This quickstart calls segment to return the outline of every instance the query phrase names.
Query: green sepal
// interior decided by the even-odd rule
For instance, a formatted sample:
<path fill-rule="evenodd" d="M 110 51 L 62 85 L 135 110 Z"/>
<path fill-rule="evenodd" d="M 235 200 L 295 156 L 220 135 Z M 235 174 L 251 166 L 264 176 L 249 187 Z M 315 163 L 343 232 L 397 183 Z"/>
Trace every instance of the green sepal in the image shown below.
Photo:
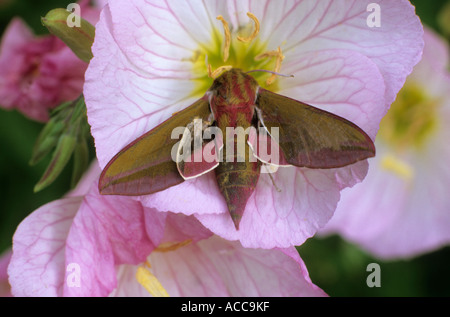
<path fill-rule="evenodd" d="M 75 147 L 73 154 L 73 170 L 71 180 L 71 188 L 75 188 L 78 182 L 81 178 L 83 174 L 87 169 L 89 165 L 89 148 L 86 139 L 83 139 L 78 141 Z"/>
<path fill-rule="evenodd" d="M 53 182 L 57 178 L 69 161 L 72 155 L 74 156 L 73 165 L 73 173 L 71 181 L 71 187 L 75 187 L 83 172 L 88 168 L 89 162 L 89 151 L 90 127 L 87 121 L 86 111 L 86 107 L 83 96 L 74 101 L 63 104 L 52 111 L 50 120 L 44 128 L 39 136 L 34 148 L 30 164 L 35 164 L 48 154 L 53 151 L 53 155 L 51 161 L 42 177 L 34 189 L 35 192 L 42 190 Z"/>
<path fill-rule="evenodd" d="M 50 120 L 41 132 L 35 144 L 32 152 L 32 156 L 29 162 L 30 165 L 35 165 L 43 159 L 47 155 L 48 155 L 57 144 L 60 136 L 65 126 L 63 122 L 59 122 L 55 120 Z"/>

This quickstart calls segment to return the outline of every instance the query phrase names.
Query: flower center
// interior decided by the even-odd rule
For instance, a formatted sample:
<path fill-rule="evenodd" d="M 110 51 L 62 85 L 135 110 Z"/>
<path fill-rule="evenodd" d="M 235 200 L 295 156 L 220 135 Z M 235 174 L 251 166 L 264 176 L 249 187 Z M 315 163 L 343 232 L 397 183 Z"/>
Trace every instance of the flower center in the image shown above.
<path fill-rule="evenodd" d="M 381 122 L 379 134 L 382 141 L 389 145 L 393 149 L 397 152 L 403 152 L 410 149 L 421 150 L 429 139 L 437 129 L 439 122 L 437 111 L 439 101 L 430 97 L 421 89 L 415 84 L 409 83 L 402 88 L 387 114 Z"/>
<path fill-rule="evenodd" d="M 277 50 L 268 50 L 268 43 L 263 41 L 258 37 L 260 29 L 260 23 L 256 16 L 249 12 L 247 15 L 250 19 L 248 24 L 239 28 L 238 30 L 232 30 L 226 20 L 220 14 L 216 19 L 222 23 L 223 31 L 218 28 L 213 30 L 210 43 L 202 43 L 189 60 L 193 65 L 193 73 L 197 84 L 192 95 L 198 96 L 204 94 L 206 90 L 210 87 L 214 79 L 223 72 L 232 68 L 239 68 L 244 71 L 257 70 L 268 70 L 276 72 L 280 72 L 282 60 L 285 59 L 279 46 Z M 276 75 L 262 72 L 256 72 L 251 75 L 260 83 L 263 88 L 269 88 L 273 91 L 277 91 Z"/>
<path fill-rule="evenodd" d="M 415 172 L 412 166 L 402 158 L 402 154 L 407 151 L 412 150 L 418 151 L 423 149 L 429 139 L 437 129 L 439 122 L 437 111 L 439 101 L 428 96 L 418 85 L 411 83 L 407 83 L 398 94 L 397 98 L 386 115 L 381 122 L 379 136 L 382 141 L 389 146 L 391 152 L 382 157 L 381 162 L 381 168 L 392 172 L 405 181 L 410 182 L 413 180 Z"/>

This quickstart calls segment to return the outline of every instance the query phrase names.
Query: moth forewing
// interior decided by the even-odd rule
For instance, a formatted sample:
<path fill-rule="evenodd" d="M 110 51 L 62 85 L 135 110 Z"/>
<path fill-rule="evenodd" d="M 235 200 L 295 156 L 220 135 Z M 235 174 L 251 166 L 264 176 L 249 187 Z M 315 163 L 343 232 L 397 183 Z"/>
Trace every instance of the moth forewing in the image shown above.
<path fill-rule="evenodd" d="M 347 120 L 331 113 L 287 97 L 260 88 L 257 102 L 257 112 L 263 125 L 268 129 L 279 126 L 279 145 L 285 158 L 288 163 L 298 167 L 319 168 L 334 168 L 341 167 L 375 156 L 375 148 L 372 140 L 361 128 Z"/>
<path fill-rule="evenodd" d="M 163 190 L 175 185 L 179 184 L 184 181 L 178 170 L 174 160 L 176 153 L 174 154 L 173 149 L 179 137 L 184 131 L 184 127 L 190 123 L 194 118 L 201 118 L 207 121 L 211 116 L 211 112 L 208 99 L 205 95 L 188 107 L 176 113 L 165 121 L 132 142 L 126 146 L 113 157 L 105 167 L 101 174 L 98 187 L 101 194 L 118 195 L 127 195 L 136 196 L 149 194 Z M 177 138 L 173 138 L 173 134 L 179 127 L 183 127 L 178 132 Z"/>
<path fill-rule="evenodd" d="M 263 163 L 270 165 L 279 166 L 291 166 L 285 159 L 283 153 L 278 144 L 279 136 L 279 131 L 278 127 L 274 127 L 271 129 L 273 133 L 269 133 L 268 129 L 264 126 L 260 126 L 257 131 L 255 127 L 250 130 L 249 137 L 247 142 L 251 149 L 254 157 Z"/>

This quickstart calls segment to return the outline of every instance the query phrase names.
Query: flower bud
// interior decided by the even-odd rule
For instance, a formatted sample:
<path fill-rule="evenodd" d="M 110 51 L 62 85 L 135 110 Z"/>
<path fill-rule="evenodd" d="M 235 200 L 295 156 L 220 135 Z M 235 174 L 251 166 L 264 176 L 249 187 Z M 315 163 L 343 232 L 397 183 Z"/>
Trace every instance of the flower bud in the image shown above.
<path fill-rule="evenodd" d="M 88 142 L 90 139 L 89 126 L 86 115 L 86 108 L 83 96 L 80 98 L 72 102 L 65 103 L 61 105 L 52 112 L 51 118 L 40 134 L 35 144 L 30 162 L 30 164 L 36 164 L 48 154 L 52 152 L 52 157 L 44 174 L 36 185 L 33 191 L 37 192 L 50 185 L 60 175 L 72 156 L 74 165 L 71 184 L 73 188 L 88 167 L 89 163 L 89 147 Z"/>
<path fill-rule="evenodd" d="M 44 26 L 48 28 L 49 32 L 59 38 L 83 61 L 88 62 L 93 57 L 91 49 L 94 40 L 95 32 L 95 27 L 85 20 L 75 14 L 78 12 L 70 12 L 65 9 L 60 8 L 54 9 L 48 12 L 46 16 L 41 18 L 41 21 Z M 73 23 L 73 18 L 77 23 Z"/>

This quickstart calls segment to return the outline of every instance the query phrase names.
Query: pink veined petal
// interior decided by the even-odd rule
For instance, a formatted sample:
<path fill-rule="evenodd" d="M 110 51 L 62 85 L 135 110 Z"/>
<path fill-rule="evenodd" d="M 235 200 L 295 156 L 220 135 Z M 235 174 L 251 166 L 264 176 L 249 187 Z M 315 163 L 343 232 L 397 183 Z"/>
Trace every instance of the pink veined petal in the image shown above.
<path fill-rule="evenodd" d="M 70 197 L 83 196 L 87 194 L 91 188 L 93 183 L 99 178 L 101 171 L 101 170 L 96 159 L 91 164 L 87 171 L 84 174 L 78 183 L 75 189 L 74 189 L 67 194 L 66 197 Z"/>
<path fill-rule="evenodd" d="M 199 44 L 180 26 L 171 10 L 180 10 L 175 7 L 171 9 L 160 9 L 153 5 L 139 5 L 139 1 L 130 1 L 119 4 L 109 3 L 104 9 L 97 27 L 95 43 L 93 47 L 94 57 L 86 74 L 85 94 L 88 107 L 88 117 L 96 143 L 97 153 L 100 166 L 104 167 L 109 160 L 126 145 L 178 111 L 192 104 L 198 97 L 191 96 L 195 84 L 191 79 L 191 62 L 186 60 L 192 57 Z M 176 39 L 171 36 L 174 32 L 184 39 L 176 45 L 172 44 Z M 148 47 L 147 43 L 153 43 L 153 47 Z M 126 14 L 113 14 L 119 11 Z M 103 61 L 115 61 L 110 64 Z M 199 32 L 192 31 L 196 36 Z M 157 14 L 163 14 L 161 19 Z M 135 22 L 130 26 L 130 20 Z"/>
<path fill-rule="evenodd" d="M 192 241 L 194 243 L 207 238 L 211 237 L 213 234 L 207 229 L 194 217 L 181 214 L 168 213 L 166 220 L 165 227 L 165 232 L 164 237 L 162 242 L 182 242 L 188 240 Z"/>
<path fill-rule="evenodd" d="M 157 209 L 161 211 L 167 211 L 189 215 L 196 214 L 214 214 L 223 213 L 227 211 L 226 203 L 220 193 L 215 176 L 215 172 L 213 171 L 197 178 L 184 182 L 179 185 L 171 187 L 163 191 L 150 195 L 143 196 L 139 199 L 146 206 Z M 198 202 L 204 202 L 201 204 Z"/>
<path fill-rule="evenodd" d="M 262 248 L 285 247 L 302 244 L 305 240 L 315 234 L 317 230 L 326 224 L 333 214 L 340 196 L 339 191 L 341 187 L 338 181 L 334 170 L 327 170 L 317 171 L 292 167 L 281 168 L 272 175 L 275 185 L 282 188 L 280 192 L 276 190 L 270 177 L 266 174 L 261 175 L 254 193 L 249 200 L 243 217 L 241 221 L 239 231 L 235 230 L 228 212 L 217 215 L 209 214 L 195 215 L 206 227 L 218 235 L 229 240 L 240 240 L 244 247 Z"/>
<path fill-rule="evenodd" d="M 10 264 L 8 268 L 8 273 L 11 286 L 11 291 L 14 296 L 61 296 L 63 291 L 65 266 L 65 245 L 67 236 L 74 217 L 82 201 L 80 197 L 65 198 L 48 204 L 35 211 L 30 215 L 20 224 L 15 233 L 13 239 L 13 253 Z"/>
<path fill-rule="evenodd" d="M 212 235 L 191 216 L 169 214 L 166 223 L 165 241 L 170 242 L 185 241 L 186 238 L 192 238 L 190 243 L 170 251 L 163 252 L 156 250 L 148 257 L 152 272 L 171 296 L 327 296 L 324 292 L 312 283 L 309 277 L 308 272 L 296 249 L 292 247 L 278 250 L 245 249 L 237 242 L 230 242 Z M 116 288 L 109 296 L 151 296 L 136 280 L 136 274 L 137 266 L 129 265 L 122 265 L 118 268 L 117 275 L 118 283 Z M 200 231 L 204 231 L 205 235 L 199 236 Z"/>
<path fill-rule="evenodd" d="M 385 96 L 387 105 L 393 102 L 397 93 L 403 85 L 406 77 L 412 70 L 413 66 L 420 60 L 423 46 L 423 29 L 419 19 L 415 14 L 414 8 L 407 0 L 393 1 L 376 1 L 380 8 L 381 22 L 381 27 L 369 27 L 367 21 L 372 12 L 367 10 L 369 4 L 374 2 L 369 0 L 358 1 L 338 0 L 329 0 L 325 1 L 301 1 L 285 2 L 278 10 L 271 6 L 270 10 L 266 10 L 266 14 L 276 14 L 278 18 L 278 24 L 268 27 L 267 32 L 271 45 L 279 45 L 279 43 L 287 43 L 282 48 L 287 60 L 293 55 L 319 52 L 325 50 L 349 50 L 361 53 L 371 59 L 378 67 L 386 84 Z"/>
<path fill-rule="evenodd" d="M 211 232 L 201 225 L 195 217 L 178 214 L 168 213 L 165 219 L 164 237 L 161 241 L 161 245 L 165 244 L 170 245 L 175 245 L 178 243 L 196 243 L 201 240 L 210 238 L 213 234 Z M 120 265 L 117 271 L 117 287 L 108 295 L 117 297 L 128 296 L 151 296 L 136 280 L 136 274 L 137 266 L 126 264 L 124 265 Z M 147 226 L 148 230 L 152 230 L 153 226 Z M 152 252 L 159 252 L 161 251 L 155 250 Z"/>
<path fill-rule="evenodd" d="M 127 197 L 111 196 L 100 196 L 95 184 L 91 191 L 84 199 L 75 218 L 66 242 L 66 265 L 74 264 L 78 266 L 81 272 L 80 287 L 64 284 L 64 296 L 106 296 L 117 286 L 115 266 L 121 264 L 137 264 L 143 262 L 148 255 L 161 240 L 164 231 L 164 221 L 165 215 L 149 209 L 144 209 L 140 203 Z M 71 272 L 66 272 L 66 279 L 71 278 Z"/>
<path fill-rule="evenodd" d="M 383 79 L 377 66 L 368 58 L 357 52 L 346 50 L 323 50 L 315 53 L 298 54 L 287 60 L 283 65 L 284 69 L 289 73 L 295 74 L 295 78 L 281 81 L 279 93 L 346 118 L 360 127 L 374 140 L 382 117 L 386 114 L 388 107 L 383 96 L 385 88 Z"/>
<path fill-rule="evenodd" d="M 140 284 L 137 282 L 136 277 L 138 266 L 134 265 L 123 264 L 117 267 L 117 287 L 107 296 L 112 297 L 151 297 L 150 293 Z"/>
<path fill-rule="evenodd" d="M 172 252 L 161 253 L 155 252 L 150 257 L 154 273 L 171 296 L 325 296 L 324 292 L 311 283 L 302 262 L 294 259 L 278 250 L 249 249 L 241 247 L 238 242 L 230 242 L 216 236 L 184 247 Z"/>

